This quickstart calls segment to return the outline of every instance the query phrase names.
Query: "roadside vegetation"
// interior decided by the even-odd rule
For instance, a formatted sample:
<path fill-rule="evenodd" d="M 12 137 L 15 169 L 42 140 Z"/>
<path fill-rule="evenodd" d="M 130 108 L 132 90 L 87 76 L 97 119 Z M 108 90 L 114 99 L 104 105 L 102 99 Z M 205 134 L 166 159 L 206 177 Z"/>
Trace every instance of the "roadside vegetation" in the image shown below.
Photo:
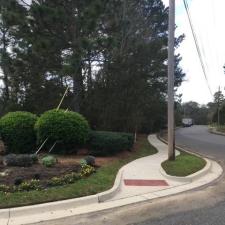
<path fill-rule="evenodd" d="M 225 125 L 219 125 L 221 126 L 217 126 L 216 129 L 216 130 L 225 134 Z"/>
<path fill-rule="evenodd" d="M 203 159 L 195 155 L 190 154 L 185 152 L 180 152 L 182 153 L 178 156 L 177 156 L 175 161 L 171 161 L 167 160 L 165 161 L 161 164 L 163 168 L 167 174 L 173 176 L 184 177 L 192 174 L 202 169 L 203 169 L 206 164 L 206 161 Z"/>
<path fill-rule="evenodd" d="M 33 190 L 29 190 L 18 191 L 14 192 L 0 191 L 0 208 L 28 205 L 59 200 L 80 197 L 94 194 L 110 189 L 113 185 L 116 175 L 119 169 L 124 165 L 138 158 L 150 155 L 156 153 L 157 151 L 154 147 L 150 145 L 148 141 L 146 136 L 139 136 L 137 141 L 131 151 L 124 151 L 113 157 L 108 157 L 110 158 L 105 157 L 106 163 L 100 166 L 95 167 L 96 172 L 86 170 L 88 176 L 83 175 L 82 179 L 77 179 L 77 177 L 74 177 L 74 183 L 63 183 L 65 178 L 66 177 L 61 177 L 61 179 L 52 179 L 54 186 L 44 189 L 38 189 L 37 183 L 33 181 L 32 185 L 34 185 L 37 189 Z M 86 159 L 86 161 L 90 161 L 93 159 Z M 58 181 L 61 185 L 56 185 Z M 31 170 L 28 167 L 27 170 Z M 97 162 L 98 157 L 96 157 Z M 84 162 L 82 160 L 81 164 Z M 22 184 L 25 186 L 27 184 Z"/>

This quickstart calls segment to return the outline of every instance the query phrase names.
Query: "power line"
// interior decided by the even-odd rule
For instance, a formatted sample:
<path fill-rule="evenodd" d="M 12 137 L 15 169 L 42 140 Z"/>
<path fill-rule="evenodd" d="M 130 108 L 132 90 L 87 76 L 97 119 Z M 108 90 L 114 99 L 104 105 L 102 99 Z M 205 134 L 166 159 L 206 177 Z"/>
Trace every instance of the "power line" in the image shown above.
<path fill-rule="evenodd" d="M 189 8 L 188 4 L 186 0 L 183 0 L 183 1 L 185 8 L 188 18 L 191 29 L 195 44 L 196 48 L 199 58 L 200 62 L 203 72 L 207 85 L 208 88 L 211 95 L 213 96 L 212 91 L 210 87 L 209 82 L 208 80 L 205 66 L 201 52 L 197 38 L 194 28 L 192 21 L 191 14 L 190 16 Z"/>

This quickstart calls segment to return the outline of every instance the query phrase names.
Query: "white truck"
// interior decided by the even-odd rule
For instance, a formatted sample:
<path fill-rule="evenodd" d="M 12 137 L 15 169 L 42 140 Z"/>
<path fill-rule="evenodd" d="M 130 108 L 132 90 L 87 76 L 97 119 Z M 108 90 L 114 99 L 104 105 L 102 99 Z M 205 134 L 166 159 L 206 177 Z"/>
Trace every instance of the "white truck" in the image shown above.
<path fill-rule="evenodd" d="M 182 122 L 183 127 L 189 127 L 193 125 L 193 119 L 189 118 L 184 118 L 183 117 Z"/>

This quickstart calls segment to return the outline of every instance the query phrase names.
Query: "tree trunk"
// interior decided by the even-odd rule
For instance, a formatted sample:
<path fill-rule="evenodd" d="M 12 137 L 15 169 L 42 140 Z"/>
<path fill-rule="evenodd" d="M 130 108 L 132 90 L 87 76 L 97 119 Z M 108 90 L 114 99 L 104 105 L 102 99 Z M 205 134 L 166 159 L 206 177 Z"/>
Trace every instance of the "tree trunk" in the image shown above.
<path fill-rule="evenodd" d="M 1 65 L 3 73 L 3 79 L 2 79 L 4 84 L 4 88 L 3 92 L 4 100 L 5 105 L 6 105 L 9 99 L 9 59 L 7 53 L 6 35 L 6 34 L 4 31 L 2 39 L 3 46 L 2 59 Z"/>
<path fill-rule="evenodd" d="M 80 65 L 73 77 L 73 96 L 74 94 L 73 101 L 73 107 L 72 107 L 74 111 L 79 112 L 80 112 L 80 109 L 83 97 L 83 84 L 82 69 Z"/>
<path fill-rule="evenodd" d="M 92 87 L 92 72 L 91 57 L 89 52 L 88 57 L 88 65 L 87 80 L 87 86 L 89 92 Z"/>

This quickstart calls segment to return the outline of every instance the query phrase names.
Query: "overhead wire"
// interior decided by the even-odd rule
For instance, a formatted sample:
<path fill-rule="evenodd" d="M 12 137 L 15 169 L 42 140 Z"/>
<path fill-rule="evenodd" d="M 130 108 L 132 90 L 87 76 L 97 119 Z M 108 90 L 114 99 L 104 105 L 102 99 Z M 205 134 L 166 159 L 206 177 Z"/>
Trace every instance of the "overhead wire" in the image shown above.
<path fill-rule="evenodd" d="M 189 9 L 188 2 L 185 0 L 183 0 L 183 1 L 185 8 L 188 18 L 188 19 L 192 33 L 194 40 L 196 48 L 199 58 L 202 69 L 204 75 L 205 81 L 206 79 L 207 86 L 211 95 L 213 96 L 213 94 L 210 86 L 209 83 L 206 70 L 204 62 L 201 51 L 198 41 L 197 37 L 193 24 L 191 16 Z"/>

